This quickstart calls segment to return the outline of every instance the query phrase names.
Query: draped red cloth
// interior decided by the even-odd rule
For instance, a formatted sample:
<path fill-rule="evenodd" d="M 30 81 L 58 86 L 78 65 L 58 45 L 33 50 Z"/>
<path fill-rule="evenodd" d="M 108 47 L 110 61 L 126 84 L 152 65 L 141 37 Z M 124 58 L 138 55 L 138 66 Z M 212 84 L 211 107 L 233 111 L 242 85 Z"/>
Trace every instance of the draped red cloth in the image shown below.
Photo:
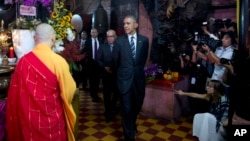
<path fill-rule="evenodd" d="M 0 100 L 0 141 L 6 140 L 5 139 L 5 131 L 6 121 L 6 117 L 5 119 L 6 115 L 5 117 L 6 113 L 5 114 L 6 110 L 6 100 Z"/>
<path fill-rule="evenodd" d="M 6 115 L 7 119 L 7 129 L 8 141 L 67 141 L 66 124 L 60 94 L 59 85 L 56 76 L 31 52 L 25 57 L 21 58 L 13 74 L 11 81 L 10 87 L 8 92 L 7 107 Z"/>

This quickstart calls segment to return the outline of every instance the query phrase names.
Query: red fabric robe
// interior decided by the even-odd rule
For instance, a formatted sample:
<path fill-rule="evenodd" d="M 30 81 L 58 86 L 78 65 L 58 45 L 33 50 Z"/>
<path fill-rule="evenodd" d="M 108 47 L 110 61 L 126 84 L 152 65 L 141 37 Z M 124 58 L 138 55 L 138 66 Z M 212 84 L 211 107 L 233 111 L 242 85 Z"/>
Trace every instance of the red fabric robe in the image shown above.
<path fill-rule="evenodd" d="M 66 124 L 62 100 L 60 96 L 60 91 L 58 81 L 56 75 L 49 70 L 32 52 L 31 52 L 24 57 L 20 59 L 13 75 L 12 78 L 8 94 L 7 107 L 7 114 L 6 112 L 7 121 L 8 141 L 67 141 L 67 133 Z"/>

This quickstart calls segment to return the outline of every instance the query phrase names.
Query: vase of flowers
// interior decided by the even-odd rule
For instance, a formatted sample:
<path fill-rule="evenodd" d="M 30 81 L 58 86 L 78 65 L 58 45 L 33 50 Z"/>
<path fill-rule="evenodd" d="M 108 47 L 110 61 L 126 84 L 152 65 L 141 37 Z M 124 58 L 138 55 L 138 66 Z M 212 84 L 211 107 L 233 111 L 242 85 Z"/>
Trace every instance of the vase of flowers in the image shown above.
<path fill-rule="evenodd" d="M 61 56 L 64 57 L 67 62 L 68 62 L 71 74 L 72 73 L 74 69 L 74 71 L 79 71 L 79 68 L 76 62 L 78 62 L 84 58 L 85 56 L 85 54 L 80 54 L 79 49 L 80 51 L 80 41 L 78 40 L 75 40 L 71 41 L 64 41 L 64 47 L 63 51 L 60 52 Z"/>
<path fill-rule="evenodd" d="M 34 28 L 42 21 L 32 18 L 27 18 L 19 17 L 21 18 L 17 18 L 16 21 L 15 21 L 9 25 L 12 31 L 12 38 L 15 54 L 16 52 L 17 59 L 19 59 L 25 54 L 29 52 L 34 48 L 35 44 L 34 37 L 33 39 L 34 33 Z"/>
<path fill-rule="evenodd" d="M 75 71 L 79 71 L 79 66 L 78 68 L 77 62 L 83 59 L 85 56 L 84 54 L 80 54 L 80 41 L 75 39 L 75 32 L 73 32 L 74 28 L 74 27 L 71 23 L 72 17 L 72 13 L 64 7 L 64 2 L 60 1 L 62 2 L 56 2 L 55 1 L 53 10 L 50 15 L 50 18 L 48 19 L 48 23 L 53 27 L 56 33 L 56 42 L 54 47 L 53 48 L 54 51 L 64 57 L 65 59 L 68 63 L 69 64 L 70 72 L 73 73 L 73 69 Z"/>
<path fill-rule="evenodd" d="M 160 66 L 156 64 L 149 64 L 144 71 L 144 72 L 146 79 L 147 84 L 148 83 L 155 79 L 156 79 L 157 75 L 162 74 L 163 74 L 163 70 L 162 70 L 161 66 Z"/>
<path fill-rule="evenodd" d="M 31 51 L 35 45 L 34 38 L 33 40 L 34 32 L 33 30 L 25 29 L 14 29 L 12 32 L 12 37 L 14 49 L 16 55 L 18 60 L 25 54 Z"/>
<path fill-rule="evenodd" d="M 66 38 L 70 41 L 72 41 L 76 38 L 75 37 L 72 33 L 73 33 L 72 31 L 74 28 L 72 24 L 71 25 L 72 13 L 64 7 L 64 2 L 55 2 L 54 4 L 54 8 L 50 15 L 50 18 L 48 20 L 48 24 L 50 24 L 54 29 L 56 33 L 56 41 L 60 42 L 61 41 L 65 38 Z"/>
<path fill-rule="evenodd" d="M 31 6 L 37 6 L 38 4 L 42 4 L 41 5 L 46 7 L 52 5 L 55 0 L 4 0 L 9 4 L 13 4 L 14 2 L 29 6 L 33 5 Z"/>

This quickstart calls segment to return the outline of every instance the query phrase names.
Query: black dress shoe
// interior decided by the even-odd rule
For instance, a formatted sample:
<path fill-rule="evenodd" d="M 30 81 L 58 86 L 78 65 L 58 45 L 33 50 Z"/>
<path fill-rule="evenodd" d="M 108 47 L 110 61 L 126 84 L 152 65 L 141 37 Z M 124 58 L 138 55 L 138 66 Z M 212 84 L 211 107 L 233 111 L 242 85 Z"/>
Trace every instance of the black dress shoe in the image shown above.
<path fill-rule="evenodd" d="M 138 133 L 137 126 L 135 124 L 134 128 L 134 132 L 137 133 Z"/>
<path fill-rule="evenodd" d="M 112 119 L 112 117 L 108 116 L 107 117 L 106 115 L 105 120 L 108 124 Z"/>
<path fill-rule="evenodd" d="M 137 133 L 138 133 L 138 131 L 136 127 L 134 132 Z"/>

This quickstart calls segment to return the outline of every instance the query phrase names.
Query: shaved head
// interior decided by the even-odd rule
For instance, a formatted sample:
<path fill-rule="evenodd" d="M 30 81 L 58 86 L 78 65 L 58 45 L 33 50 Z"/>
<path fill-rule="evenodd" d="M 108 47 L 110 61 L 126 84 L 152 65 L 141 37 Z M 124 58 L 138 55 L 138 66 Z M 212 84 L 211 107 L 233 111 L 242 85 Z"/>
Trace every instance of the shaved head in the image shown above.
<path fill-rule="evenodd" d="M 36 28 L 35 33 L 35 39 L 36 43 L 46 43 L 50 45 L 52 45 L 54 43 L 55 39 L 55 32 L 52 26 L 48 24 L 44 23 L 41 23 L 43 24 L 39 24 Z"/>

